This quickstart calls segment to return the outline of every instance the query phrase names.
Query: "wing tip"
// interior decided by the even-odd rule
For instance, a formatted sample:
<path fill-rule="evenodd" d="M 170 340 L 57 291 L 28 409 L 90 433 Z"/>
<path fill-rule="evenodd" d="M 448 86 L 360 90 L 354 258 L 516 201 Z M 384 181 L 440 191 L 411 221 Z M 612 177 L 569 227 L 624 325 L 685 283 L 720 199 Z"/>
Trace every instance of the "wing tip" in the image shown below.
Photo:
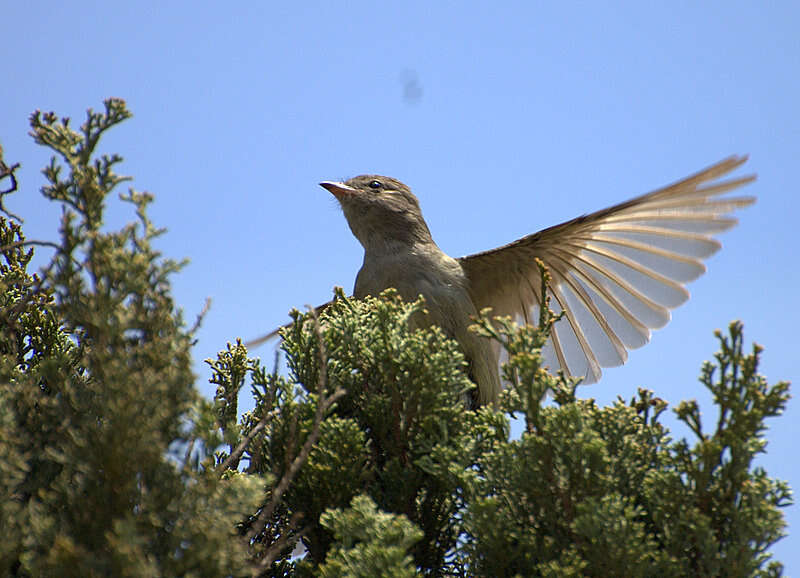
<path fill-rule="evenodd" d="M 722 174 L 730 172 L 746 163 L 749 159 L 749 153 L 739 154 L 734 153 L 712 165 L 705 170 L 716 168 L 722 169 L 723 166 L 727 169 Z"/>

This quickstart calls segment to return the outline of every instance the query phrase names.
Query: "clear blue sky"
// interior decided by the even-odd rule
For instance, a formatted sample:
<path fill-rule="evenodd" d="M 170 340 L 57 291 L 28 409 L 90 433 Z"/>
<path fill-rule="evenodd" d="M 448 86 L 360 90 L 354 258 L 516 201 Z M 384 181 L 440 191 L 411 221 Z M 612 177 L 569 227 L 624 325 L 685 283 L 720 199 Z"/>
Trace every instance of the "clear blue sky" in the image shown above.
<path fill-rule="evenodd" d="M 9 2 L 3 9 L 4 70 L 0 99 L 0 139 L 9 162 L 21 161 L 21 193 L 8 200 L 9 208 L 25 217 L 28 238 L 54 239 L 59 213 L 36 193 L 48 155 L 27 137 L 27 117 L 36 107 L 83 120 L 85 109 L 112 95 L 126 99 L 135 117 L 113 131 L 103 146 L 127 158 L 120 171 L 135 176 L 134 187 L 155 193 L 153 220 L 170 231 L 159 243 L 166 256 L 191 258 L 191 265 L 174 280 L 176 299 L 192 320 L 208 296 L 214 300 L 196 347 L 199 388 L 212 395 L 202 361 L 237 337 L 252 338 L 284 322 L 288 309 L 327 301 L 335 284 L 350 290 L 363 253 L 331 196 L 316 183 L 372 171 L 397 177 L 414 188 L 438 244 L 453 257 L 491 248 L 542 228 L 666 184 L 735 152 L 752 154 L 744 172 L 758 172 L 759 180 L 746 191 L 759 197 L 756 205 L 739 213 L 741 225 L 722 236 L 723 250 L 708 261 L 709 273 L 691 285 L 692 299 L 623 367 L 606 371 L 602 382 L 583 391 L 605 404 L 644 385 L 671 402 L 697 397 L 710 423 L 715 411 L 696 380 L 701 363 L 717 350 L 712 331 L 741 318 L 748 338 L 765 346 L 761 371 L 772 381 L 798 379 L 797 167 L 800 156 L 800 8 L 793 2 L 551 3 L 404 2 L 395 6 L 370 2 L 253 3 L 253 7 L 198 1 L 189 3 L 48 3 Z M 798 404 L 792 401 L 785 416 L 770 423 L 768 454 L 760 462 L 773 475 L 800 485 L 796 440 L 800 434 Z M 773 549 L 790 574 L 800 574 L 800 554 L 791 535 Z M 129 210 L 113 206 L 108 221 L 115 226 L 132 219 Z M 787 510 L 790 523 L 800 526 L 797 507 Z M 271 364 L 271 348 L 257 350 Z"/>

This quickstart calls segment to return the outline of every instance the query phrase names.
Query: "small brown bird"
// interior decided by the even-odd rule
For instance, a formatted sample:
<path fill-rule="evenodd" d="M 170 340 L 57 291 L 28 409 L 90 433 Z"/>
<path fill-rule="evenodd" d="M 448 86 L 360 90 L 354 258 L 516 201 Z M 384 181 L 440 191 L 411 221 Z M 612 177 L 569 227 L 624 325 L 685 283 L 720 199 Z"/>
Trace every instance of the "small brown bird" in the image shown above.
<path fill-rule="evenodd" d="M 356 278 L 354 296 L 376 295 L 386 288 L 395 287 L 406 301 L 425 296 L 429 322 L 437 324 L 460 343 L 478 387 L 478 401 L 482 404 L 493 401 L 502 388 L 498 370 L 500 347 L 468 330 L 472 317 L 485 307 L 492 307 L 492 315 L 507 315 L 525 323 L 537 320 L 541 298 L 535 257 L 541 259 L 551 272 L 552 310 L 566 313 L 555 325 L 543 355 L 552 370 L 561 369 L 573 376 L 584 376 L 585 384 L 598 381 L 602 368 L 624 364 L 628 351 L 648 343 L 651 329 L 661 328 L 670 320 L 670 311 L 690 297 L 684 285 L 706 271 L 702 261 L 722 247 L 712 236 L 734 226 L 737 221 L 728 214 L 755 201 L 753 197 L 719 198 L 726 192 L 755 180 L 755 176 L 719 180 L 744 163 L 748 157 L 730 157 L 681 181 L 623 203 L 562 223 L 495 249 L 455 259 L 445 254 L 434 242 L 417 200 L 406 185 L 392 178 L 367 174 L 342 182 L 319 183 L 338 199 L 351 230 L 364 248 L 364 262 Z"/>

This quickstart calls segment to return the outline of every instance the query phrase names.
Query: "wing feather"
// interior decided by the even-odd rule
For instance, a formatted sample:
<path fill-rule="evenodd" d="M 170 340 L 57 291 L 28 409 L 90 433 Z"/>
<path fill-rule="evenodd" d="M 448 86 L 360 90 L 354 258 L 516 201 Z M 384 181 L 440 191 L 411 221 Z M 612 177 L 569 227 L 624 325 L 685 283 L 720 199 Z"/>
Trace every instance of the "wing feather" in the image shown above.
<path fill-rule="evenodd" d="M 620 365 L 627 358 L 627 351 L 618 336 L 587 291 L 569 272 L 563 272 L 554 266 L 558 272 L 557 277 L 563 280 L 562 288 L 563 298 L 559 299 L 560 303 L 566 303 L 566 311 L 565 315 L 571 325 L 576 325 L 581 328 L 578 340 L 584 355 L 589 361 L 590 368 L 600 372 L 600 366 Z"/>
<path fill-rule="evenodd" d="M 754 180 L 752 175 L 720 180 L 745 162 L 748 157 L 732 156 L 673 184 L 611 207 L 554 226 L 496 249 L 464 257 L 460 261 L 469 280 L 473 299 L 478 309 L 491 306 L 495 315 L 509 315 L 525 324 L 537 318 L 541 299 L 534 287 L 538 286 L 538 273 L 534 259 L 540 258 L 551 271 L 552 309 L 566 313 L 555 326 L 544 353 L 552 369 L 560 368 L 572 375 L 583 375 L 589 384 L 600 378 L 601 368 L 625 363 L 628 349 L 639 347 L 649 341 L 651 330 L 664 326 L 670 320 L 670 311 L 689 298 L 685 284 L 705 272 L 704 260 L 722 247 L 713 236 L 734 226 L 738 221 L 728 214 L 754 203 L 754 197 L 719 197 Z"/>
<path fill-rule="evenodd" d="M 614 350 L 617 358 L 609 360 L 607 366 L 623 364 L 627 357 L 627 351 L 624 344 L 605 316 L 600 310 L 596 301 L 589 294 L 587 290 L 581 283 L 575 274 L 562 274 L 565 282 L 576 296 L 580 299 L 581 304 L 590 312 L 592 316 L 597 322 L 607 338 Z"/>
<path fill-rule="evenodd" d="M 574 264 L 573 269 L 573 275 L 597 294 L 604 303 L 611 307 L 614 313 L 621 317 L 623 321 L 629 325 L 644 340 L 630 339 L 625 339 L 626 347 L 633 348 L 644 345 L 649 337 L 649 328 L 632 313 L 625 306 L 621 300 L 616 297 L 597 279 L 590 273 L 585 272 L 582 264 L 579 262 Z M 554 259 L 564 263 L 567 263 L 556 250 L 553 254 Z M 613 318 L 607 310 L 604 316 L 610 322 Z M 617 332 L 622 333 L 618 327 Z"/>

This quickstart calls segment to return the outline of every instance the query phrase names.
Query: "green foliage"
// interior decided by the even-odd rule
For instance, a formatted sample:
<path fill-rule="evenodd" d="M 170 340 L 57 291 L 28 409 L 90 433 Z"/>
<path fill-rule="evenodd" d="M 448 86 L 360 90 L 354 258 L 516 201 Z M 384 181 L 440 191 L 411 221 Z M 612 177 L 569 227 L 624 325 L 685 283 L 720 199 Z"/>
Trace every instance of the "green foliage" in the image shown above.
<path fill-rule="evenodd" d="M 790 503 L 790 489 L 751 464 L 763 447 L 764 418 L 780 415 L 788 399 L 788 384 L 769 386 L 757 372 L 759 347 L 744 355 L 741 324 L 733 323 L 714 364 L 706 364 L 700 381 L 713 392 L 720 412 L 717 429 L 711 436 L 697 429 L 697 442 L 672 441 L 661 419 L 668 404 L 642 389 L 635 399 L 603 408 L 576 397 L 576 382 L 542 369 L 541 347 L 555 318 L 544 308 L 540 327 L 517 327 L 505 320 L 480 320 L 478 332 L 501 341 L 510 355 L 503 374 L 510 385 L 496 406 L 468 412 L 460 355 L 436 328 L 410 332 L 407 321 L 425 304 L 400 302 L 392 290 L 378 298 L 355 302 L 340 294 L 318 320 L 315 314 L 298 315 L 283 335 L 291 376 L 276 389 L 289 388 L 279 409 L 261 444 L 253 444 L 248 452 L 252 471 L 268 471 L 279 479 L 311 429 L 318 391 L 346 391 L 325 421 L 336 434 L 323 433 L 284 498 L 284 520 L 293 518 L 292 532 L 302 537 L 310 556 L 295 569 L 326 568 L 331 556 L 341 563 L 343 533 L 331 533 L 330 512 L 340 512 L 354 495 L 368 495 L 382 511 L 403 514 L 423 532 L 423 538 L 410 548 L 418 571 L 434 575 L 549 576 L 576 575 L 780 575 L 781 565 L 770 560 L 766 549 L 784 534 L 780 509 Z M 364 543 L 360 567 L 366 576 L 385 560 Z M 507 416 L 523 417 L 526 429 L 518 440 L 509 438 Z M 695 404 L 681 404 L 675 413 L 691 426 L 699 419 Z M 386 544 L 376 536 L 379 549 Z"/>
<path fill-rule="evenodd" d="M 145 215 L 151 196 L 131 190 L 119 199 L 132 204 L 139 220 L 116 232 L 102 231 L 103 213 L 108 194 L 124 179 L 113 172 L 119 156 L 93 157 L 102 132 L 130 116 L 121 100 L 108 100 L 102 113 L 90 112 L 79 132 L 71 130 L 68 120 L 35 112 L 31 120 L 33 138 L 58 153 L 44 171 L 47 182 L 42 193 L 64 206 L 55 256 L 39 278 L 25 271 L 32 254 L 18 224 L 0 217 L 0 244 L 3 248 L 0 276 L 0 453 L 1 526 L 5 532 L 0 561 L 3 574 L 100 576 L 217 575 L 246 566 L 245 545 L 235 542 L 231 516 L 244 517 L 254 506 L 261 489 L 245 478 L 222 481 L 199 472 L 181 471 L 167 455 L 184 438 L 189 413 L 197 401 L 190 364 L 191 333 L 185 329 L 170 294 L 170 277 L 180 266 L 159 256 L 150 243 L 158 234 Z"/>
<path fill-rule="evenodd" d="M 301 536 L 312 566 L 320 565 L 337 542 L 331 523 L 322 523 L 326 510 L 347 508 L 357 495 L 367 494 L 381 510 L 403 515 L 420 529 L 424 536 L 410 548 L 417 566 L 435 573 L 455 566 L 458 541 L 463 534 L 459 517 L 464 511 L 469 490 L 477 481 L 479 456 L 508 435 L 508 423 L 503 415 L 490 410 L 466 412 L 465 401 L 473 386 L 465 376 L 463 356 L 438 328 L 410 332 L 407 321 L 424 307 L 421 301 L 404 304 L 392 290 L 383 295 L 362 301 L 348 300 L 338 291 L 336 301 L 320 316 L 295 313 L 295 322 L 283 332 L 290 374 L 289 379 L 266 373 L 257 361 L 244 358 L 242 345 L 230 346 L 212 362 L 218 415 L 231 415 L 230 408 L 249 374 L 257 407 L 243 416 L 241 426 L 227 425 L 226 432 L 233 431 L 228 451 L 217 454 L 217 463 L 231 465 L 242 457 L 248 462 L 244 471 L 276 479 L 266 506 L 243 525 L 256 544 L 266 544 L 258 556 L 271 561 L 276 543 L 282 553 L 274 568 L 288 565 L 292 542 Z"/>
<path fill-rule="evenodd" d="M 700 576 L 780 575 L 780 563 L 770 562 L 766 549 L 783 535 L 784 524 L 779 508 L 790 504 L 791 494 L 785 482 L 773 480 L 751 462 L 764 448 L 764 418 L 781 415 L 788 398 L 788 383 L 782 382 L 770 387 L 757 371 L 760 347 L 744 354 L 741 323 L 731 323 L 729 338 L 718 334 L 722 348 L 716 356 L 717 364 L 705 363 L 700 381 L 712 392 L 720 414 L 713 434 L 702 432 L 697 402 L 682 402 L 674 412 L 698 436 L 694 446 L 684 439 L 673 443 L 660 419 L 668 404 L 642 389 L 637 398 L 601 409 L 591 400 L 575 399 L 575 386 L 565 378 L 549 376 L 541 367 L 542 330 L 533 327 L 517 328 L 505 320 L 497 330 L 484 319 L 481 330 L 502 340 L 510 356 L 504 375 L 511 384 L 498 403 L 503 410 L 524 415 L 527 428 L 520 438 L 501 445 L 484 457 L 481 487 L 466 516 L 471 568 L 479 575 Z M 553 392 L 555 404 L 542 404 L 547 391 Z"/>
<path fill-rule="evenodd" d="M 353 499 L 351 508 L 343 511 L 338 509 L 330 510 L 322 515 L 320 523 L 332 533 L 335 543 L 319 570 L 320 575 L 326 578 L 355 577 L 371 578 L 377 576 L 383 576 L 400 578 L 416 576 L 412 558 L 407 553 L 413 544 L 422 538 L 422 534 L 405 516 L 385 513 L 378 510 L 372 500 L 365 496 L 358 496 Z"/>
<path fill-rule="evenodd" d="M 190 367 L 193 330 L 186 328 L 170 294 L 170 280 L 182 264 L 162 257 L 151 245 L 160 233 L 146 217 L 152 196 L 132 190 L 118 197 L 135 211 L 136 221 L 117 231 L 105 231 L 102 219 L 112 191 L 126 179 L 113 172 L 121 158 L 96 153 L 102 133 L 130 116 L 123 102 L 112 98 L 77 131 L 51 113 L 32 115 L 32 136 L 57 154 L 45 169 L 44 196 L 64 206 L 58 242 L 28 241 L 16 220 L 0 217 L 0 525 L 0 572 L 10 575 L 264 576 L 523 576 L 780 575 L 782 570 L 767 549 L 784 534 L 782 509 L 791 502 L 789 487 L 752 464 L 765 447 L 765 419 L 780 415 L 788 400 L 788 383 L 769 384 L 757 371 L 760 348 L 745 353 L 741 324 L 733 323 L 714 361 L 703 366 L 701 381 L 712 393 L 719 414 L 711 430 L 702 426 L 697 402 L 681 402 L 675 411 L 696 439 L 673 441 L 662 420 L 668 404 L 644 389 L 634 399 L 603 407 L 577 397 L 577 383 L 542 369 L 541 348 L 555 319 L 544 306 L 538 327 L 517 327 L 507 320 L 478 319 L 475 329 L 486 338 L 499 340 L 510 354 L 503 374 L 509 385 L 495 406 L 468 410 L 472 389 L 459 348 L 436 327 L 411 331 L 407 320 L 424 309 L 424 302 L 403 303 L 393 291 L 361 301 L 346 298 L 339 289 L 324 312 L 297 313 L 282 335 L 289 370 L 286 376 L 268 372 L 237 340 L 207 362 L 217 390 L 213 401 L 198 397 Z M 34 245 L 55 247 L 55 254 L 39 276 L 27 272 Z M 0 197 L 16 188 L 15 171 L 0 160 L 0 182 L 12 182 Z M 255 408 L 240 416 L 238 398 L 249 388 Z M 509 417 L 521 418 L 525 429 L 518 439 L 510 435 Z"/>
<path fill-rule="evenodd" d="M 503 417 L 491 412 L 467 412 L 463 402 L 473 385 L 465 378 L 463 357 L 455 344 L 446 338 L 438 327 L 409 332 L 407 320 L 423 308 L 422 300 L 405 305 L 393 291 L 387 291 L 379 298 L 369 298 L 361 302 L 346 300 L 341 294 L 320 320 L 321 330 L 316 330 L 313 317 L 299 317 L 285 335 L 284 347 L 293 379 L 306 387 L 319 379 L 318 350 L 324 350 L 327 356 L 325 382 L 347 391 L 334 415 L 347 420 L 365 435 L 363 466 L 357 478 L 350 477 L 347 486 L 353 494 L 342 494 L 342 502 L 326 506 L 345 507 L 354 493 L 367 492 L 383 510 L 404 514 L 424 531 L 424 538 L 414 549 L 415 558 L 422 568 L 444 568 L 460 534 L 457 516 L 465 506 L 466 493 L 475 481 L 478 457 L 507 433 L 507 423 Z M 309 549 L 315 560 L 321 561 L 324 552 L 309 543 Z"/>

